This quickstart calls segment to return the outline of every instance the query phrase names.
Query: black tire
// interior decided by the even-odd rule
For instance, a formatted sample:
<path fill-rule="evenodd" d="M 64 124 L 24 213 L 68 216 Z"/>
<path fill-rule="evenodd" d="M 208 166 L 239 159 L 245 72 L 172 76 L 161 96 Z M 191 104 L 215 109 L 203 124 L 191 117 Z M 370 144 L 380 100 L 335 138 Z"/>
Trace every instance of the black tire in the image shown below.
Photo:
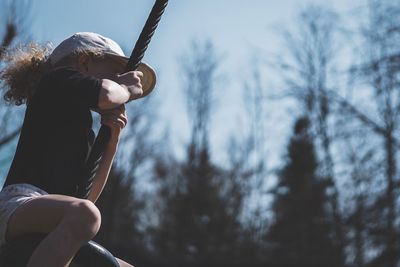
<path fill-rule="evenodd" d="M 26 266 L 31 254 L 38 245 L 46 236 L 42 234 L 32 234 L 17 238 L 3 247 L 0 251 L 0 266 L 9 267 L 26 267 Z M 69 267 L 89 267 L 93 266 L 102 267 L 120 267 L 119 263 L 111 253 L 103 247 L 95 242 L 89 241 L 78 251 Z"/>

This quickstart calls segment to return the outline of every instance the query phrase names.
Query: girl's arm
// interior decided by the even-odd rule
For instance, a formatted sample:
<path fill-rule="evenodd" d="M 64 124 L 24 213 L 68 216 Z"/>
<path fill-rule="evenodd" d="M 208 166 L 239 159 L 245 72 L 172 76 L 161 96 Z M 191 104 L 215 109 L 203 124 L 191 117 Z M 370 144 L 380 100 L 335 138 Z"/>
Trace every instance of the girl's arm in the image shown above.
<path fill-rule="evenodd" d="M 101 87 L 99 95 L 98 104 L 98 108 L 101 110 L 106 110 L 113 109 L 131 100 L 135 99 L 140 98 L 143 93 L 142 85 L 140 80 L 143 76 L 143 73 L 139 71 L 131 71 L 126 73 L 119 75 L 112 80 L 106 79 L 101 79 Z"/>
<path fill-rule="evenodd" d="M 93 184 L 90 192 L 88 196 L 88 199 L 95 203 L 103 190 L 108 178 L 112 165 L 114 157 L 117 151 L 120 135 L 122 130 L 126 125 L 128 121 L 124 106 L 123 105 L 118 108 L 100 113 L 101 117 L 101 123 L 110 127 L 111 131 L 111 136 L 103 155 L 101 160 L 96 174 L 93 180 Z"/>
<path fill-rule="evenodd" d="M 96 174 L 93 180 L 93 184 L 91 188 L 90 192 L 88 196 L 88 200 L 93 201 L 91 202 L 95 203 L 103 190 L 108 178 L 112 165 L 115 154 L 117 150 L 117 144 L 115 145 L 108 145 L 102 157 Z"/>

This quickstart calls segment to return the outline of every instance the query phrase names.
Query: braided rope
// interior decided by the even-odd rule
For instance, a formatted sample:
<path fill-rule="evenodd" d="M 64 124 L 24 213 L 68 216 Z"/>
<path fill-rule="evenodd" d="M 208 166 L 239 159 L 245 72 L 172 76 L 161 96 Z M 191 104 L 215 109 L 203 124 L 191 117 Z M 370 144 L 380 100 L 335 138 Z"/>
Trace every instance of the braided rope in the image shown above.
<path fill-rule="evenodd" d="M 155 31 L 168 3 L 168 0 L 157 0 L 154 5 L 144 27 L 136 43 L 126 67 L 125 72 L 137 69 L 140 63 L 144 56 L 146 49 L 147 49 L 153 35 L 154 35 Z"/>
<path fill-rule="evenodd" d="M 136 70 L 144 56 L 146 50 L 148 46 L 168 3 L 168 0 L 156 0 L 154 5 L 142 31 L 136 43 L 126 67 L 125 72 Z M 106 146 L 111 136 L 111 131 L 109 127 L 102 125 L 88 157 L 85 167 L 85 175 L 78 186 L 76 197 L 87 199 L 89 194 L 98 168 Z"/>

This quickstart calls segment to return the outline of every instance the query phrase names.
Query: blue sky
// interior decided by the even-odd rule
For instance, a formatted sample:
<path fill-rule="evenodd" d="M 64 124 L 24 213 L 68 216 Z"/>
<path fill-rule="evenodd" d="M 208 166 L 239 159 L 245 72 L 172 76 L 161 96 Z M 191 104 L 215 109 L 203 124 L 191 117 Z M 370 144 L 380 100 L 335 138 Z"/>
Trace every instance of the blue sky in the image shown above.
<path fill-rule="evenodd" d="M 145 57 L 144 61 L 150 63 L 158 71 L 159 77 L 157 90 L 153 94 L 161 100 L 160 112 L 161 122 L 170 128 L 174 137 L 172 141 L 179 148 L 188 136 L 188 123 L 182 98 L 180 74 L 178 59 L 188 48 L 193 39 L 200 40 L 209 39 L 214 42 L 218 51 L 225 58 L 221 64 L 221 70 L 226 76 L 226 83 L 217 88 L 219 101 L 219 106 L 213 120 L 211 138 L 217 152 L 225 147 L 228 134 L 237 131 L 237 118 L 243 115 L 242 102 L 240 90 L 251 72 L 254 59 L 279 51 L 278 30 L 289 25 L 300 9 L 310 3 L 327 5 L 344 14 L 365 3 L 363 0 L 337 0 L 330 3 L 325 0 L 281 0 L 277 1 L 265 0 L 250 0 L 246 1 L 230 0 L 170 0 L 169 4 Z M 51 42 L 56 45 L 66 37 L 80 31 L 90 31 L 99 33 L 116 40 L 129 55 L 154 2 L 150 0 L 41 0 L 33 0 L 32 5 L 32 19 L 31 30 L 33 39 L 40 42 Z M 283 111 L 271 114 L 270 120 L 276 126 L 270 149 L 279 152 L 275 153 L 276 161 L 281 155 L 282 146 L 286 143 L 290 123 L 279 123 L 285 120 L 285 106 Z M 265 72 L 266 86 L 273 83 L 273 77 Z"/>

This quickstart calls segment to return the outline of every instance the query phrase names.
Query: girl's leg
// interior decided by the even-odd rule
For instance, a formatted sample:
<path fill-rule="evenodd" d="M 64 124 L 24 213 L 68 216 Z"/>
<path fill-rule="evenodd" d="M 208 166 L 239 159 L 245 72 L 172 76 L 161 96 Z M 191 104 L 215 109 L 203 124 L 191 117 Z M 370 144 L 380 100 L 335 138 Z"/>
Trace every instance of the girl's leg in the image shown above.
<path fill-rule="evenodd" d="M 58 267 L 63 266 L 67 267 L 75 254 L 84 243 L 88 241 L 96 235 L 100 227 L 101 217 L 100 213 L 96 206 L 90 201 L 62 195 L 45 195 L 33 199 L 17 208 L 9 220 L 6 235 L 6 240 L 11 241 L 17 236 L 29 233 L 49 233 L 45 239 L 40 243 L 33 253 L 28 263 L 28 267 Z"/>

